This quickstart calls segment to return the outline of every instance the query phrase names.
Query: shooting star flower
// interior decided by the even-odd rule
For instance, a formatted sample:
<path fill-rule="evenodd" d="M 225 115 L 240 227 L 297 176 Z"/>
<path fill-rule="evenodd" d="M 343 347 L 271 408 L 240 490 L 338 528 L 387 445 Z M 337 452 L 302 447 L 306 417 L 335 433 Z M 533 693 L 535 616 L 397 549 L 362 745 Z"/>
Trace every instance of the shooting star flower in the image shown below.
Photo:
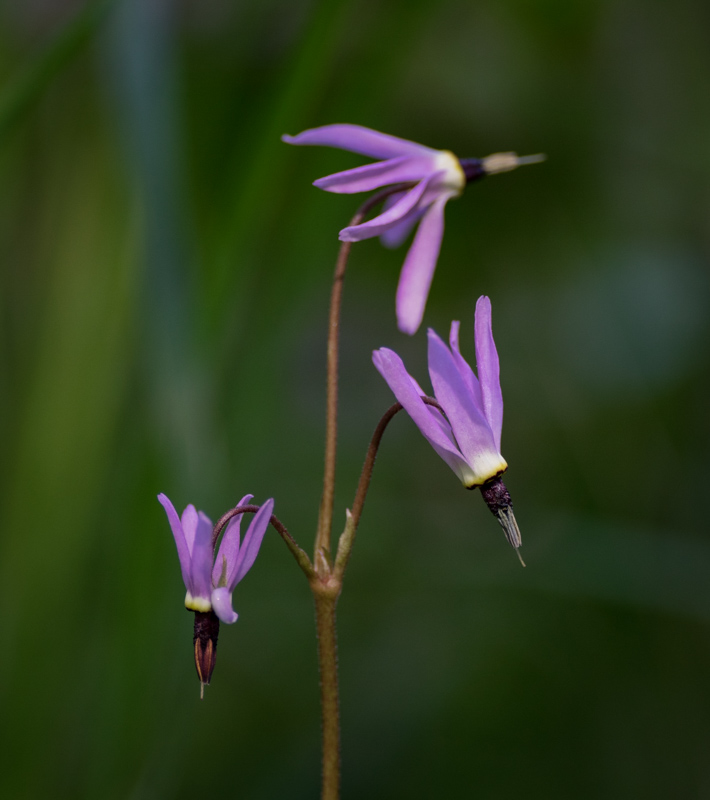
<path fill-rule="evenodd" d="M 520 532 L 513 513 L 509 494 L 500 477 L 509 466 L 500 452 L 503 412 L 503 402 L 499 376 L 499 360 L 492 334 L 490 299 L 484 296 L 477 301 L 475 316 L 475 341 L 477 376 L 459 351 L 459 321 L 452 322 L 448 347 L 432 329 L 428 333 L 428 352 L 429 372 L 436 400 L 442 411 L 425 403 L 422 398 L 425 394 L 413 377 L 409 375 L 400 357 L 390 349 L 382 348 L 373 353 L 373 362 L 399 401 L 427 440 L 469 490 L 480 487 L 485 501 L 500 523 L 510 544 L 518 551 L 521 545 Z"/>
<path fill-rule="evenodd" d="M 202 686 L 209 684 L 215 662 L 220 620 L 229 625 L 239 618 L 232 608 L 232 592 L 254 563 L 270 520 L 274 504 L 273 499 L 267 500 L 255 514 L 241 543 L 240 538 L 241 513 L 236 515 L 229 521 L 213 564 L 213 524 L 203 512 L 198 512 L 193 505 L 188 505 L 180 518 L 166 494 L 159 494 L 158 499 L 165 509 L 177 549 L 183 580 L 186 588 L 185 605 L 187 609 L 195 612 L 194 646 L 196 667 Z M 237 506 L 248 504 L 253 495 L 245 495 Z"/>
<path fill-rule="evenodd" d="M 340 241 L 353 242 L 379 236 L 385 246 L 396 247 L 403 243 L 415 226 L 419 226 L 402 268 L 396 298 L 397 319 L 400 330 L 409 334 L 415 333 L 421 323 L 443 236 L 444 226 L 444 207 L 449 200 L 460 195 L 467 183 L 487 175 L 509 171 L 521 165 L 543 160 L 544 156 L 519 157 L 511 152 L 494 154 L 482 159 L 459 159 L 450 151 L 434 149 L 353 124 L 334 124 L 307 130 L 295 136 L 283 135 L 282 141 L 298 145 L 322 145 L 343 149 L 381 160 L 371 164 L 330 175 L 314 181 L 314 185 L 327 191 L 338 193 L 357 193 L 397 184 L 405 184 L 401 190 L 386 199 L 382 213 L 370 220 L 342 229 L 339 235 Z"/>

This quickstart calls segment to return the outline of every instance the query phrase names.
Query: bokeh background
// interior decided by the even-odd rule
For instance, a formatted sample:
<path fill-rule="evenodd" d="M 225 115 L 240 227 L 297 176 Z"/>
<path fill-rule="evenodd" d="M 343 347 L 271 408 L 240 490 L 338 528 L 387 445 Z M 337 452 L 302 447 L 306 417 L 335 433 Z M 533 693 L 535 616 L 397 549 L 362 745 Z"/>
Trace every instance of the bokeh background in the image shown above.
<path fill-rule="evenodd" d="M 709 414 L 710 8 L 704 0 L 477 0 L 242 0 L 3 3 L 0 12 L 0 560 L 0 795 L 9 798 L 315 798 L 319 787 L 319 719 L 313 611 L 307 584 L 276 534 L 268 533 L 258 562 L 234 595 L 240 622 L 222 629 L 214 681 L 202 703 L 192 661 L 192 627 L 173 543 L 157 494 L 164 490 L 180 509 L 192 501 L 214 519 L 246 493 L 276 498 L 276 511 L 304 548 L 311 549 L 320 494 L 327 301 L 338 236 L 360 199 L 316 191 L 311 180 L 365 161 L 335 149 L 286 147 L 278 136 L 331 122 L 354 122 L 471 157 L 502 150 L 548 153 L 547 163 L 479 182 L 448 207 L 446 235 L 422 330 L 411 339 L 395 330 L 394 293 L 405 250 L 387 251 L 374 240 L 354 246 L 343 311 L 342 398 L 336 533 L 350 504 L 369 435 L 392 397 L 370 362 L 371 349 L 389 345 L 425 383 L 425 327 L 445 334 L 452 318 L 462 320 L 462 350 L 473 357 L 473 309 L 479 294 L 491 296 L 506 406 L 503 447 L 528 567 L 522 569 L 477 493 L 467 493 L 402 414 L 386 435 L 339 607 L 344 798 L 710 798 L 710 543 L 707 519 Z"/>

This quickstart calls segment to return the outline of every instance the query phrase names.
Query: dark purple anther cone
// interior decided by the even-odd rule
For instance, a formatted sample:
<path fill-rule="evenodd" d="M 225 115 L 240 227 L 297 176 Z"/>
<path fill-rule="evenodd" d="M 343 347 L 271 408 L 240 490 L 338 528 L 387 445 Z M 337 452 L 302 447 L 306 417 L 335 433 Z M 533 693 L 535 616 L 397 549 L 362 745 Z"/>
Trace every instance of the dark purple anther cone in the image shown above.
<path fill-rule="evenodd" d="M 512 506 L 512 501 L 507 488 L 500 477 L 497 476 L 481 486 L 481 493 L 486 503 L 493 514 L 498 515 L 502 509 Z"/>
<path fill-rule="evenodd" d="M 460 159 L 459 161 L 465 175 L 467 183 L 468 183 L 481 178 L 488 174 L 484 168 L 483 163 L 481 159 L 469 158 L 471 159 Z"/>
<path fill-rule="evenodd" d="M 216 661 L 216 653 L 219 631 L 219 619 L 211 609 L 209 612 L 195 612 L 194 633 L 193 641 L 196 669 L 202 686 L 209 684 Z"/>
<path fill-rule="evenodd" d="M 481 493 L 491 512 L 495 515 L 504 531 L 507 540 L 516 551 L 521 562 L 525 566 L 518 551 L 522 544 L 520 531 L 513 513 L 511 497 L 505 485 L 500 477 L 496 477 L 481 486 Z"/>

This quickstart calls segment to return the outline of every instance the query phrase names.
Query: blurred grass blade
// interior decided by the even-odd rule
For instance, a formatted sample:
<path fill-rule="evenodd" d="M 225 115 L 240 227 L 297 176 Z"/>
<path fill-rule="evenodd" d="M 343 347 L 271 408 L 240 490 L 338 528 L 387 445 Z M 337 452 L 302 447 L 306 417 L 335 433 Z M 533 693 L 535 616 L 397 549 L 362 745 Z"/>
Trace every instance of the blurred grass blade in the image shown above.
<path fill-rule="evenodd" d="M 53 78 L 82 51 L 83 47 L 89 42 L 110 8 L 117 0 L 96 0 L 86 4 L 82 10 L 69 22 L 56 38 L 18 72 L 0 92 L 0 142 L 24 116 L 42 94 Z"/>
<path fill-rule="evenodd" d="M 330 80 L 330 64 L 337 49 L 351 0 L 329 0 L 315 6 L 306 32 L 289 61 L 261 119 L 254 126 L 253 146 L 247 160 L 242 152 L 236 153 L 231 169 L 233 192 L 223 226 L 223 234 L 216 256 L 215 274 L 208 290 L 208 303 L 211 317 L 220 317 L 218 312 L 240 294 L 235 285 L 248 279 L 246 275 L 235 276 L 234 266 L 235 254 L 249 249 L 249 244 L 263 232 L 265 206 L 273 201 L 271 186 L 278 185 L 278 178 L 289 156 L 288 150 L 280 141 L 281 134 L 305 127 L 313 108 L 320 101 Z"/>

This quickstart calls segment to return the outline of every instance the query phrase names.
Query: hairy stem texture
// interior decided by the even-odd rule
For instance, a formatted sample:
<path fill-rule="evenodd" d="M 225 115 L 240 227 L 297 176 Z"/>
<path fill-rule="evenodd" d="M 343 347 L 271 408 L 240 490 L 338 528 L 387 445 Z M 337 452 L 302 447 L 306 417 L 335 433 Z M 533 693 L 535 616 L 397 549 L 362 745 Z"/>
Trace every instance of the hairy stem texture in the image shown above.
<path fill-rule="evenodd" d="M 336 612 L 337 595 L 331 593 L 325 594 L 314 591 L 318 645 L 318 653 L 320 680 L 322 732 L 322 800 L 338 800 L 340 789 L 340 734 L 337 659 Z"/>
<path fill-rule="evenodd" d="M 323 490 L 315 545 L 314 562 L 319 563 L 319 552 L 330 553 L 330 545 L 335 484 L 337 436 L 338 370 L 339 335 L 343 285 L 352 243 L 343 242 L 338 253 L 331 292 L 327 345 L 326 429 Z M 408 187 L 410 184 L 402 184 L 389 187 L 374 195 L 361 205 L 348 225 L 353 226 L 361 223 L 370 210 L 390 195 Z"/>

